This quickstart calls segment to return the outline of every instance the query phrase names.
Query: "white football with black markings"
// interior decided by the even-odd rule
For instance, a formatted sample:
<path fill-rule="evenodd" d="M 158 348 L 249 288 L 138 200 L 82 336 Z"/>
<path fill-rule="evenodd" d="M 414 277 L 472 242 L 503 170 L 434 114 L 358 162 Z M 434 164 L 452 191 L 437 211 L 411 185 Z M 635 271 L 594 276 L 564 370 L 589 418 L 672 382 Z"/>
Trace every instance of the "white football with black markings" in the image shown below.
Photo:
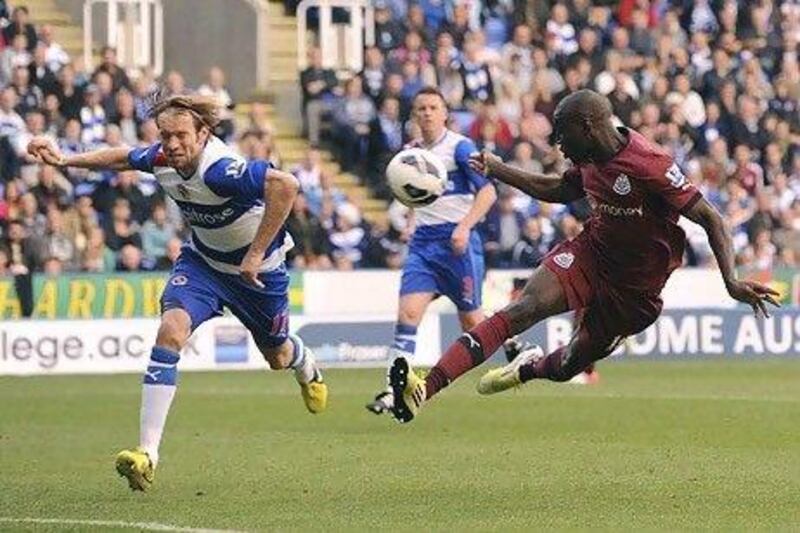
<path fill-rule="evenodd" d="M 431 204 L 444 193 L 448 177 L 446 167 L 440 158 L 431 152 L 420 148 L 410 148 L 401 151 L 392 158 L 386 169 L 386 175 L 390 188 L 397 199 L 406 206 L 414 208 Z"/>

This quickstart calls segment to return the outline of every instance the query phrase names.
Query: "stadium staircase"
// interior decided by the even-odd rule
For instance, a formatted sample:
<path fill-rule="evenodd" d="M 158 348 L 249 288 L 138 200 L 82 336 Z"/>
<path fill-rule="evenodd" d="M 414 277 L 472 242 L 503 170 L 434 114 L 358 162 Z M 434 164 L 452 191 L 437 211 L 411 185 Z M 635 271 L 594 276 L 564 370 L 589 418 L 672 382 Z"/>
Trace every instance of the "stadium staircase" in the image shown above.
<path fill-rule="evenodd" d="M 25 6 L 29 9 L 31 22 L 38 27 L 47 24 L 53 26 L 55 30 L 55 39 L 71 57 L 82 57 L 83 51 L 83 29 L 79 21 L 75 21 L 59 7 L 56 0 L 10 0 L 10 6 Z"/>
<path fill-rule="evenodd" d="M 250 101 L 266 102 L 269 115 L 275 131 L 277 148 L 287 169 L 301 161 L 304 157 L 309 145 L 301 135 L 299 129 L 299 102 L 295 117 L 288 118 L 284 109 L 281 114 L 277 108 L 277 94 L 282 91 L 299 92 L 299 75 L 297 61 L 297 17 L 285 15 L 282 2 L 269 0 L 269 22 L 270 26 L 269 39 L 270 52 L 269 75 L 269 88 L 266 92 L 254 94 Z M 355 175 L 343 172 L 331 153 L 323 150 L 324 170 L 333 176 L 335 186 L 344 192 L 353 203 L 361 208 L 366 220 L 372 223 L 386 220 L 388 206 L 386 201 L 374 198 L 366 187 L 359 184 L 359 180 Z M 240 120 L 245 120 L 249 109 L 249 101 L 237 106 L 237 112 Z"/>
<path fill-rule="evenodd" d="M 299 129 L 299 103 L 295 115 L 288 114 L 286 109 L 279 111 L 276 97 L 280 91 L 299 92 L 299 76 L 297 64 L 297 28 L 296 17 L 285 15 L 282 2 L 271 0 L 269 4 L 270 45 L 269 84 L 267 91 L 254 93 L 237 107 L 237 122 L 245 124 L 252 103 L 257 102 L 265 103 L 276 137 L 276 145 L 286 169 L 302 161 L 308 148 L 308 143 L 301 135 Z M 83 57 L 83 37 L 81 24 L 59 8 L 57 0 L 11 0 L 10 5 L 26 5 L 29 9 L 32 21 L 37 27 L 48 23 L 55 28 L 56 41 L 61 44 L 71 57 Z M 356 176 L 343 172 L 330 152 L 323 152 L 324 170 L 334 176 L 334 184 L 355 204 L 360 207 L 366 220 L 372 223 L 387 220 L 387 202 L 373 197 L 368 189 L 360 184 Z"/>

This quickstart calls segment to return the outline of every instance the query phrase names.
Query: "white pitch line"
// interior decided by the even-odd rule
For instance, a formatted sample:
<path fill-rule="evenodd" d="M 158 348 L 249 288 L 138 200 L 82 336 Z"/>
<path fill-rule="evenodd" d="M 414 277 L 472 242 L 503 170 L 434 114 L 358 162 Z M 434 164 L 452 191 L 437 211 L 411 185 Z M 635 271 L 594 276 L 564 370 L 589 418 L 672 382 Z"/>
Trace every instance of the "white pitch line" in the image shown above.
<path fill-rule="evenodd" d="M 63 525 L 81 525 L 103 527 L 110 527 L 154 531 L 162 531 L 192 533 L 239 533 L 235 530 L 225 530 L 182 527 L 150 522 L 133 522 L 102 520 L 74 519 L 56 518 L 39 518 L 27 517 L 23 518 L 7 517 L 0 517 L 0 523 L 19 523 L 40 524 Z"/>

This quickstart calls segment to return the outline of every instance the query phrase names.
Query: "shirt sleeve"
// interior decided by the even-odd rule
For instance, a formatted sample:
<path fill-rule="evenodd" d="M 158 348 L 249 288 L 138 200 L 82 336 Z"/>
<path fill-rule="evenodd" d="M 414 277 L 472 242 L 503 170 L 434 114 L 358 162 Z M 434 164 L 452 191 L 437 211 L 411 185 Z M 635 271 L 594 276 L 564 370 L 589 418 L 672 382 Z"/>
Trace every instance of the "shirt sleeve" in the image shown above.
<path fill-rule="evenodd" d="M 161 148 L 161 143 L 157 143 L 150 146 L 132 149 L 128 154 L 128 161 L 132 168 L 144 172 L 152 173 L 157 159 L 159 157 Z"/>
<path fill-rule="evenodd" d="M 483 175 L 473 170 L 468 163 L 470 154 L 478 152 L 477 148 L 472 140 L 465 139 L 459 142 L 456 147 L 454 157 L 457 168 L 461 172 L 466 176 L 468 182 L 474 186 L 475 190 L 479 190 L 491 182 Z"/>
<path fill-rule="evenodd" d="M 216 195 L 230 199 L 234 197 L 246 200 L 263 199 L 264 195 L 264 187 L 267 171 L 272 167 L 271 163 L 261 160 L 247 162 L 243 160 L 230 158 L 222 158 L 207 169 L 203 179 L 205 183 Z"/>
<path fill-rule="evenodd" d="M 670 159 L 658 165 L 658 169 L 653 175 L 641 179 L 648 191 L 659 196 L 671 207 L 677 211 L 683 213 L 691 209 L 703 195 L 687 178 L 677 163 Z"/>

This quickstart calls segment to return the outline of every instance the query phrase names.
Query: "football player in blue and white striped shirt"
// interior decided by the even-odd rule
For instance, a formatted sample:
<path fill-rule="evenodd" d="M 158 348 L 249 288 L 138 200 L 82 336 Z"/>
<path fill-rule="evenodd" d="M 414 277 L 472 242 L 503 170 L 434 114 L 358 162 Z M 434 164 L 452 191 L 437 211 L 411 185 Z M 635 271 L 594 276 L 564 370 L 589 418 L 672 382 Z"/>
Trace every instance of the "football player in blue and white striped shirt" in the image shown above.
<path fill-rule="evenodd" d="M 249 330 L 263 355 L 273 369 L 293 368 L 307 409 L 313 413 L 324 411 L 327 401 L 327 388 L 310 352 L 300 338 L 288 332 L 288 292 L 289 278 L 284 262 L 285 254 L 294 244 L 283 226 L 298 190 L 298 184 L 293 175 L 276 170 L 266 161 L 246 161 L 211 133 L 218 121 L 219 106 L 213 98 L 196 96 L 173 96 L 155 103 L 151 113 L 159 128 L 161 141 L 146 148 L 112 148 L 65 156 L 45 138 L 35 138 L 28 146 L 28 152 L 46 164 L 90 169 L 135 170 L 153 173 L 164 190 L 178 205 L 191 228 L 191 235 L 172 271 L 162 299 L 161 323 L 143 382 L 139 447 L 118 453 L 116 464 L 118 472 L 127 478 L 132 489 L 144 490 L 152 484 L 163 429 L 176 389 L 179 354 L 194 329 L 210 318 L 220 315 L 224 306 L 229 308 Z"/>
<path fill-rule="evenodd" d="M 399 301 L 399 308 L 390 363 L 399 358 L 412 359 L 416 348 L 417 329 L 428 306 L 437 296 L 446 296 L 456 305 L 462 328 L 467 331 L 483 320 L 481 292 L 484 275 L 483 245 L 476 228 L 496 200 L 496 189 L 486 177 L 470 168 L 468 162 L 470 154 L 478 152 L 473 141 L 447 128 L 448 111 L 446 102 L 439 89 L 428 87 L 420 90 L 413 99 L 412 108 L 413 117 L 421 132 L 421 137 L 409 146 L 428 150 L 440 158 L 448 171 L 448 180 L 444 194 L 429 205 L 414 209 L 415 228 L 402 274 Z M 386 389 L 365 407 L 375 414 L 381 414 L 391 409 L 394 404 L 392 392 Z"/>

